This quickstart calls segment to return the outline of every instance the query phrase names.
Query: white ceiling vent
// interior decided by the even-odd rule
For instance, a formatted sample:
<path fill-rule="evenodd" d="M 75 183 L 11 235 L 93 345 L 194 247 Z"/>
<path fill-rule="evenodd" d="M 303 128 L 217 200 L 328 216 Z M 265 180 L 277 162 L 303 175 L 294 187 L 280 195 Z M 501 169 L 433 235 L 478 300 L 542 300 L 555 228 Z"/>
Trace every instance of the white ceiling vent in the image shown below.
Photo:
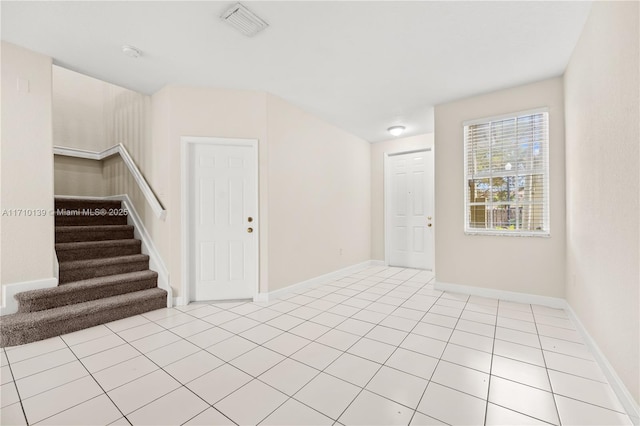
<path fill-rule="evenodd" d="M 263 30 L 268 26 L 268 23 L 266 22 L 240 3 L 237 3 L 228 9 L 222 14 L 221 19 L 229 24 L 243 34 L 249 37 L 251 37 Z"/>

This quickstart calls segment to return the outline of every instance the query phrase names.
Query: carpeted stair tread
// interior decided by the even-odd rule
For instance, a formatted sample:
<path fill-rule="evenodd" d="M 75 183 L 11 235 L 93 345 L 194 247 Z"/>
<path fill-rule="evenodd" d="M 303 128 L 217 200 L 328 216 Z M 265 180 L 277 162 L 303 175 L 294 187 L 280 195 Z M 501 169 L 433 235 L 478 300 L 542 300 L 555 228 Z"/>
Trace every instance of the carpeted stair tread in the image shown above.
<path fill-rule="evenodd" d="M 122 204 L 121 200 L 88 199 L 84 199 L 60 197 L 55 197 L 54 204 L 56 209 L 103 209 L 101 208 L 110 209 L 116 209 L 120 208 Z"/>
<path fill-rule="evenodd" d="M 96 241 L 117 240 L 134 238 L 134 227 L 130 225 L 74 225 L 70 226 L 55 226 L 55 239 L 56 243 L 78 242 L 85 241 Z"/>
<path fill-rule="evenodd" d="M 56 211 L 55 222 L 56 226 L 111 225 L 127 225 L 127 217 L 122 210 L 122 202 L 119 200 L 102 200 L 56 197 L 54 202 Z"/>
<path fill-rule="evenodd" d="M 109 214 L 99 215 L 82 215 L 55 215 L 55 226 L 76 226 L 99 225 L 127 225 L 127 215 L 113 215 Z"/>
<path fill-rule="evenodd" d="M 124 239 L 122 240 L 90 241 L 61 243 L 55 244 L 55 249 L 60 262 L 76 260 L 82 260 L 100 258 L 106 258 L 129 255 L 141 254 L 141 241 L 134 239 Z"/>
<path fill-rule="evenodd" d="M 31 312 L 54 308 L 118 295 L 156 287 L 158 274 L 154 271 L 146 270 L 95 278 L 72 282 L 55 287 L 22 292 L 14 296 L 19 303 L 19 312 Z"/>
<path fill-rule="evenodd" d="M 64 285 L 69 282 L 104 276 L 144 270 L 148 269 L 149 265 L 149 256 L 142 254 L 93 259 L 59 262 L 59 285 Z"/>
<path fill-rule="evenodd" d="M 87 249 L 97 247 L 110 247 L 124 245 L 140 245 L 140 240 L 132 239 L 122 239 L 120 240 L 90 241 L 59 243 L 55 244 L 56 251 L 63 251 L 76 249 L 81 248 Z"/>
<path fill-rule="evenodd" d="M 158 288 L 144 290 L 46 310 L 34 312 L 12 314 L 3 316 L 0 322 L 1 347 L 19 345 L 60 335 L 165 307 L 167 295 L 166 291 Z"/>
<path fill-rule="evenodd" d="M 67 196 L 61 195 L 59 196 L 55 196 L 55 203 L 78 203 L 82 205 L 103 204 L 120 205 L 122 200 L 114 199 L 103 199 L 81 198 Z"/>
<path fill-rule="evenodd" d="M 65 270 L 83 268 L 89 268 L 102 266 L 106 265 L 126 263 L 134 262 L 142 260 L 148 260 L 150 256 L 142 254 L 135 255 L 132 255 L 115 257 L 98 259 L 92 259 L 73 261 L 59 262 L 59 271 Z"/>

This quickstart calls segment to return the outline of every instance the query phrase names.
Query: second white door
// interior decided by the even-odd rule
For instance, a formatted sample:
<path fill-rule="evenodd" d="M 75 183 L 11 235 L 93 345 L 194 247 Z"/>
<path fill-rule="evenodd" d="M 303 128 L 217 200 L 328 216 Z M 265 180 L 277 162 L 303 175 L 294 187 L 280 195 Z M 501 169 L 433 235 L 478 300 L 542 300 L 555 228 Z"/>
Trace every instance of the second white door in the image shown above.
<path fill-rule="evenodd" d="M 386 188 L 385 199 L 387 258 L 389 265 L 433 270 L 433 235 L 432 176 L 431 170 L 432 150 L 425 150 L 412 153 L 388 155 L 385 171 Z"/>
<path fill-rule="evenodd" d="M 191 300 L 218 300 L 251 298 L 256 294 L 258 266 L 257 249 L 258 222 L 257 217 L 257 149 L 255 140 L 228 144 L 206 143 L 190 143 L 189 158 L 189 194 L 190 262 Z"/>

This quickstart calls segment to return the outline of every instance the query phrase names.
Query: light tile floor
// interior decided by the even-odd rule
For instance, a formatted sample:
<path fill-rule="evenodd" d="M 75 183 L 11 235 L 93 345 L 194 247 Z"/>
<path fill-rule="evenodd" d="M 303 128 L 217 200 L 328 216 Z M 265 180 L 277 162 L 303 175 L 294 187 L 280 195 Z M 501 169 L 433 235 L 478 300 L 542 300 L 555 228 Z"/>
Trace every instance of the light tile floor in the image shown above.
<path fill-rule="evenodd" d="M 429 272 L 408 269 L 373 267 L 315 288 L 301 290 L 275 302 L 199 303 L 173 309 L 163 309 L 28 345 L 1 350 L 1 424 L 162 425 L 317 425 L 556 424 L 632 424 L 570 319 L 563 310 L 436 291 Z"/>

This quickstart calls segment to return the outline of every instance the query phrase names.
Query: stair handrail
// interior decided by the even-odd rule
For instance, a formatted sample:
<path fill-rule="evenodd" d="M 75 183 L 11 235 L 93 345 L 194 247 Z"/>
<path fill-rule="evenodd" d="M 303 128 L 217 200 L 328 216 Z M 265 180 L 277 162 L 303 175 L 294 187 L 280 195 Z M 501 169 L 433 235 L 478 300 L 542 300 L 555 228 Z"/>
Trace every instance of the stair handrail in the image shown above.
<path fill-rule="evenodd" d="M 165 220 L 166 216 L 166 211 L 155 194 L 123 144 L 120 143 L 102 151 L 94 151 L 76 148 L 57 146 L 53 146 L 53 153 L 57 155 L 96 160 L 103 160 L 114 155 L 119 154 L 122 159 L 127 166 L 129 170 L 155 215 L 161 220 Z"/>

